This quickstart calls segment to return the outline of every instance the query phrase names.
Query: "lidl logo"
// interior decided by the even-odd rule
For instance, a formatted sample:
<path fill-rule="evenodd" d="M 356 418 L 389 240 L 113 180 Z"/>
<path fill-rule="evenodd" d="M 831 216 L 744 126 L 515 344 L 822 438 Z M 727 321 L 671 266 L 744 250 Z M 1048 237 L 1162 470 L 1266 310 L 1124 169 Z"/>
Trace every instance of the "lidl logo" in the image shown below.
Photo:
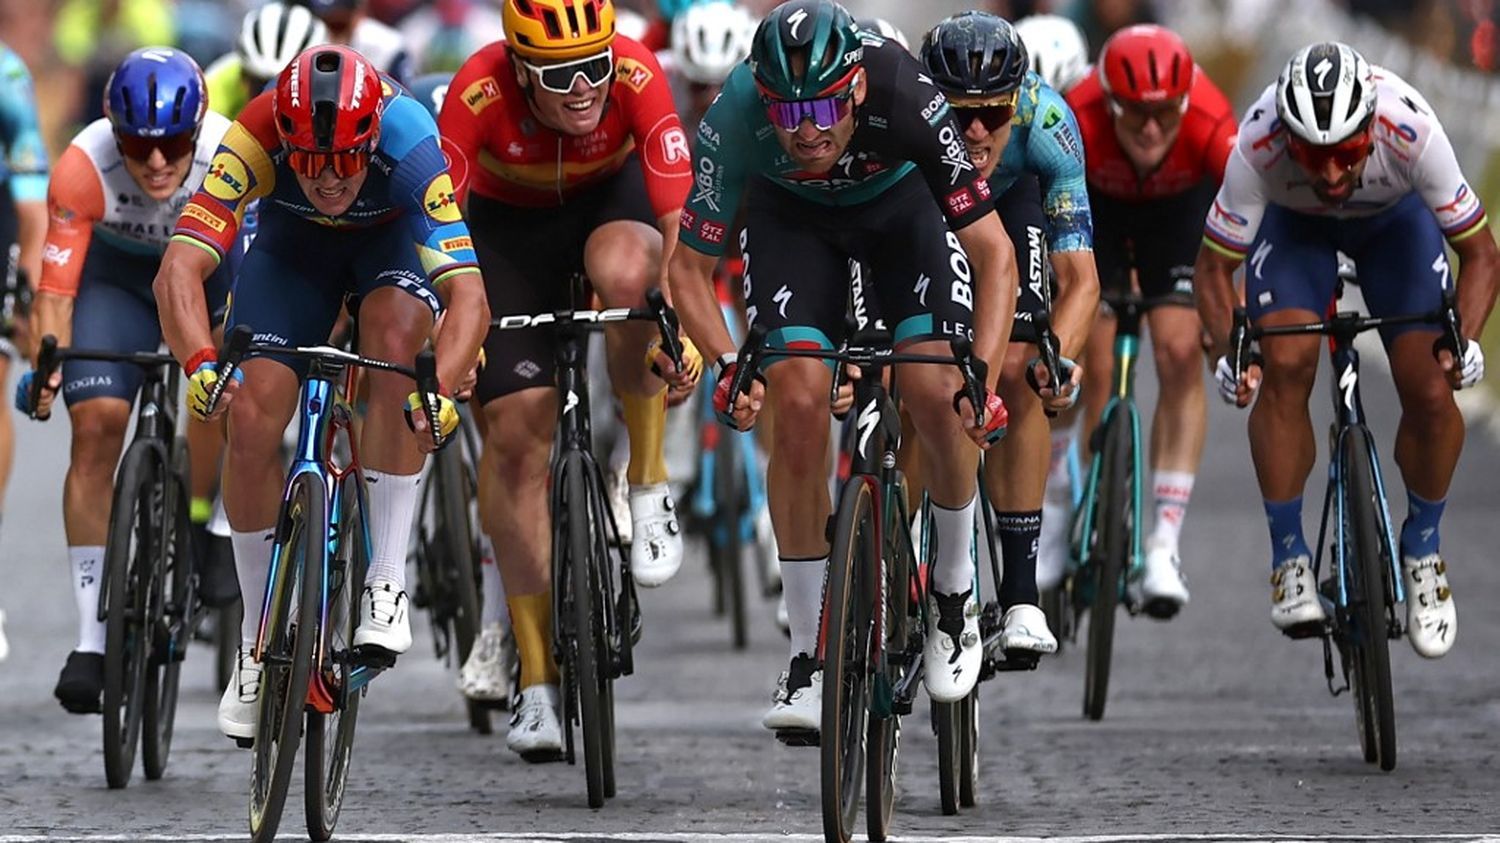
<path fill-rule="evenodd" d="M 220 152 L 214 158 L 205 179 L 204 186 L 207 192 L 214 197 L 227 202 L 233 202 L 243 197 L 248 190 L 249 182 L 248 168 L 238 156 L 230 152 Z"/>
<path fill-rule="evenodd" d="M 424 208 L 429 217 L 441 223 L 449 223 L 461 221 L 462 217 L 458 207 L 456 196 L 450 177 L 447 173 L 441 173 L 428 184 L 423 200 Z"/>

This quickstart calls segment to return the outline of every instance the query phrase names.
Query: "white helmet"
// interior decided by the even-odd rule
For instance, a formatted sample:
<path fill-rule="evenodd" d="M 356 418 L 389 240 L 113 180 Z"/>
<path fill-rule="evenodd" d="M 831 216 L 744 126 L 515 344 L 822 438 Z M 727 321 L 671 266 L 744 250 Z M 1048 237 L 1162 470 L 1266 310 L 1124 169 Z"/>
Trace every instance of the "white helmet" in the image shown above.
<path fill-rule="evenodd" d="M 884 18 L 870 17 L 857 20 L 856 23 L 859 29 L 874 33 L 888 40 L 893 40 L 910 53 L 909 43 L 903 32 L 897 27 Z"/>
<path fill-rule="evenodd" d="M 1293 56 L 1276 83 L 1276 113 L 1291 133 L 1310 144 L 1324 146 L 1337 144 L 1355 135 L 1366 127 L 1375 113 L 1377 96 L 1372 69 L 1363 57 L 1351 47 L 1339 42 L 1322 42 L 1305 47 Z"/>
<path fill-rule="evenodd" d="M 708 85 L 722 84 L 736 65 L 744 61 L 749 54 L 757 22 L 747 10 L 726 0 L 715 1 L 690 5 L 675 17 L 672 27 L 671 48 L 674 61 L 685 77 L 693 82 Z"/>
<path fill-rule="evenodd" d="M 1050 87 L 1059 92 L 1065 92 L 1086 75 L 1088 66 L 1088 47 L 1084 35 L 1073 21 L 1066 17 L 1052 14 L 1041 14 L 1023 18 L 1015 24 L 1015 29 L 1025 45 L 1031 58 L 1031 67 Z"/>
<path fill-rule="evenodd" d="M 237 48 L 244 74 L 257 78 L 269 80 L 274 78 L 301 52 L 311 46 L 326 43 L 328 39 L 327 27 L 305 7 L 278 2 L 271 2 L 246 14 L 243 20 Z"/>

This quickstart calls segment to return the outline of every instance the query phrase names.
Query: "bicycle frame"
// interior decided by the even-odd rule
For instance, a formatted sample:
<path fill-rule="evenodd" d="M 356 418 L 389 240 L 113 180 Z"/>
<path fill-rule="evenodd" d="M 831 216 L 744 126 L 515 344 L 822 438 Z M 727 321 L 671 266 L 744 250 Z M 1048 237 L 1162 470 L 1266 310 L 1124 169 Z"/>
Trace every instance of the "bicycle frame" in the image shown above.
<path fill-rule="evenodd" d="M 737 515 L 741 542 L 753 542 L 755 538 L 755 515 L 767 506 L 768 500 L 764 476 L 758 469 L 758 450 L 753 436 L 748 432 L 722 430 L 715 417 L 712 403 L 713 381 L 705 379 L 705 394 L 700 402 L 699 420 L 700 428 L 704 435 L 699 460 L 698 484 L 691 504 L 692 511 L 695 516 L 706 520 L 717 516 L 714 498 L 715 478 L 718 469 L 710 436 L 735 435 L 745 479 L 746 509 Z M 731 304 L 723 303 L 721 308 L 733 342 L 738 343 L 743 340 L 739 326 L 739 316 Z M 711 540 L 723 542 L 723 534 L 733 527 L 720 518 L 714 525 Z"/>

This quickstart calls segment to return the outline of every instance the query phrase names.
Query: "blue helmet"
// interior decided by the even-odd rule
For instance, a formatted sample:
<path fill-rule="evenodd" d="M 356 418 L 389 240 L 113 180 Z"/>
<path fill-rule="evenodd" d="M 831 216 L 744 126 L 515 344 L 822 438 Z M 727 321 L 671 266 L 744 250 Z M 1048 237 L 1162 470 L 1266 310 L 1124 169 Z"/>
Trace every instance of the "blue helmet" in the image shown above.
<path fill-rule="evenodd" d="M 118 136 L 153 138 L 196 133 L 205 114 L 207 102 L 206 85 L 202 71 L 194 60 L 184 52 L 168 47 L 145 47 L 132 52 L 113 70 L 106 87 L 104 111 Z"/>

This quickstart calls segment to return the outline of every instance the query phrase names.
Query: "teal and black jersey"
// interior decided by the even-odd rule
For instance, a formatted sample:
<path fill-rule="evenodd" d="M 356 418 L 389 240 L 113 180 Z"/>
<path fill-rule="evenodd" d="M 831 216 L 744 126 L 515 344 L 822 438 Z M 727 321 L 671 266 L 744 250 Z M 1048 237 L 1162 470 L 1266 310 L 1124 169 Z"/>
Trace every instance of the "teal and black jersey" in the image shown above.
<path fill-rule="evenodd" d="M 1010 136 L 999 165 L 990 177 L 991 187 L 997 196 L 1005 193 L 1022 173 L 1036 174 L 1040 183 L 1048 249 L 1053 252 L 1092 250 L 1092 222 L 1087 188 L 1084 151 L 1077 121 L 1063 97 L 1045 84 L 1035 72 L 1028 72 L 1020 90 Z"/>
<path fill-rule="evenodd" d="M 867 96 L 855 112 L 857 126 L 848 147 L 830 171 L 816 174 L 799 170 L 782 147 L 748 65 L 737 66 L 699 125 L 694 153 L 694 187 L 682 215 L 681 241 L 701 253 L 719 255 L 749 179 L 761 178 L 806 200 L 830 207 L 854 207 L 877 201 L 913 170 L 919 171 L 953 231 L 967 226 L 993 210 L 990 186 L 971 163 L 947 100 L 926 75 L 923 66 L 897 44 L 872 36 L 864 42 L 862 64 L 866 74 Z"/>
<path fill-rule="evenodd" d="M 48 175 L 48 162 L 46 150 L 39 128 L 35 98 L 29 71 L 19 57 L 5 45 L 0 44 L 0 186 L 8 184 L 13 199 L 18 202 L 45 201 Z"/>

